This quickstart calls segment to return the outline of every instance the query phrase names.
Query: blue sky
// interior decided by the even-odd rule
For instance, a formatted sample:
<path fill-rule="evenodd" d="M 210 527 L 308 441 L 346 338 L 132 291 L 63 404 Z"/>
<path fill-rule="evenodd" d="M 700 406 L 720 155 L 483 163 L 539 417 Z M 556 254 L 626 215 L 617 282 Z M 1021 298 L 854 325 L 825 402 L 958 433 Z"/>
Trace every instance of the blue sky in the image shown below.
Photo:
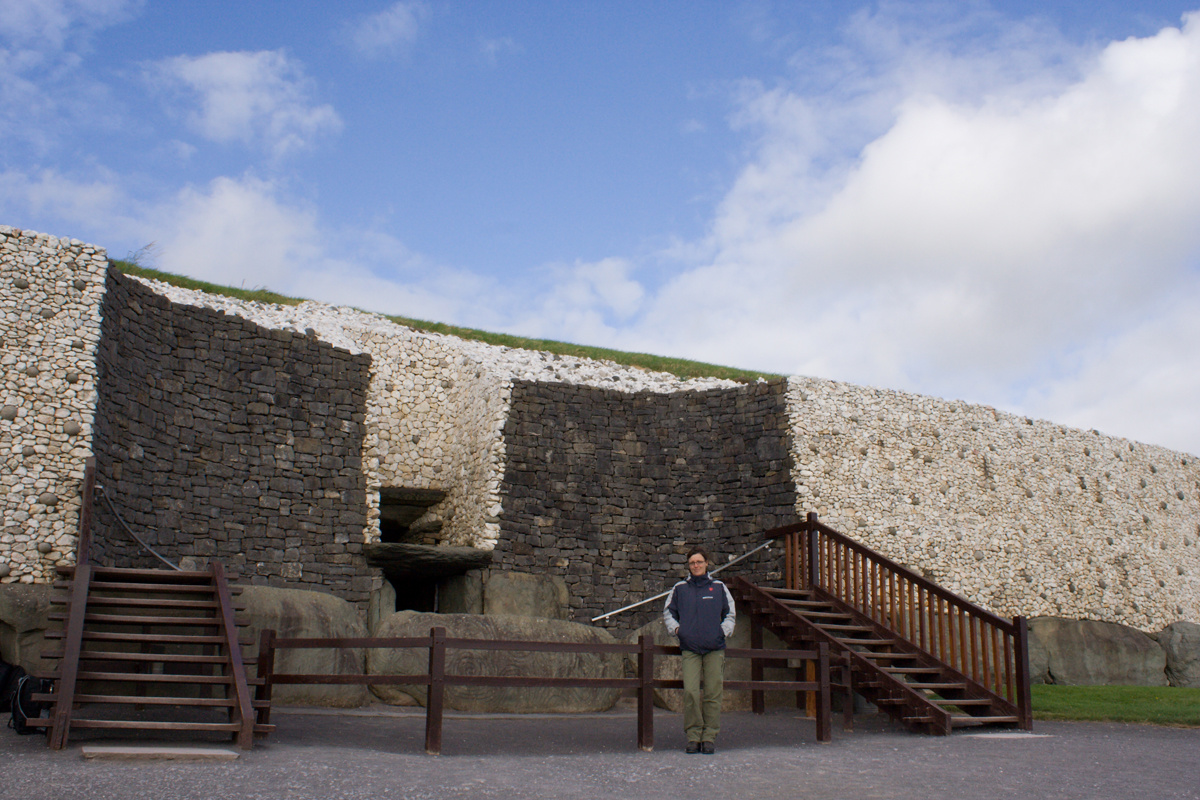
<path fill-rule="evenodd" d="M 93 241 L 119 257 L 152 243 L 151 265 L 204 279 L 474 327 L 954 397 L 1200 454 L 1200 17 L 1185 3 L 1163 1 L 871 3 L 837 2 L 216 2 L 109 0 L 0 0 L 0 223 Z"/>

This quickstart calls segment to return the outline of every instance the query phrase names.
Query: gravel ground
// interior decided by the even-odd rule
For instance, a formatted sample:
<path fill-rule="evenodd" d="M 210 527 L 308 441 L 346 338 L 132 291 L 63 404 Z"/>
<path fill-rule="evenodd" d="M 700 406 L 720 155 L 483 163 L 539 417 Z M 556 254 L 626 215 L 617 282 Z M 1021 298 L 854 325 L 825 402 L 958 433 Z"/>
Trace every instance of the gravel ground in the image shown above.
<path fill-rule="evenodd" d="M 716 755 L 685 755 L 680 716 L 660 711 L 656 716 L 656 750 L 648 753 L 637 750 L 634 714 L 625 710 L 593 715 L 455 715 L 446 717 L 442 756 L 423 754 L 423 715 L 417 711 L 375 707 L 356 712 L 276 708 L 277 731 L 254 749 L 229 762 L 87 761 L 80 754 L 81 744 L 117 743 L 118 739 L 76 736 L 66 751 L 50 752 L 41 737 L 0 734 L 0 799 L 275 798 L 332 800 L 358 798 L 634 798 L 642 800 L 704 796 L 750 800 L 844 798 L 1047 798 L 1136 798 L 1140 800 L 1200 798 L 1200 730 L 1110 723 L 1037 723 L 1034 735 L 1011 733 L 936 737 L 908 734 L 879 718 L 857 717 L 855 732 L 835 731 L 834 743 L 816 744 L 812 723 L 787 710 L 766 714 L 726 713 Z"/>

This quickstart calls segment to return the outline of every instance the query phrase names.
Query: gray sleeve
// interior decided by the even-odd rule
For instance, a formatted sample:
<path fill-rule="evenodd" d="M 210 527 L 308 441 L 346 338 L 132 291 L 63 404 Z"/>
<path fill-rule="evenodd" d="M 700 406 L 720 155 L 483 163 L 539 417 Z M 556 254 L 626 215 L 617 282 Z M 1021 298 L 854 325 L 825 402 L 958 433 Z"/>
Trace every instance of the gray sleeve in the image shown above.
<path fill-rule="evenodd" d="M 736 612 L 734 600 L 727 586 L 722 582 L 722 587 L 725 593 L 728 606 L 728 610 L 720 625 L 722 631 L 727 640 L 732 635 L 735 629 L 736 617 Z"/>
<path fill-rule="evenodd" d="M 677 635 L 679 628 L 679 623 L 675 615 L 672 611 L 672 605 L 674 600 L 675 588 L 673 586 L 665 601 L 663 611 L 663 620 L 668 632 L 672 635 Z"/>

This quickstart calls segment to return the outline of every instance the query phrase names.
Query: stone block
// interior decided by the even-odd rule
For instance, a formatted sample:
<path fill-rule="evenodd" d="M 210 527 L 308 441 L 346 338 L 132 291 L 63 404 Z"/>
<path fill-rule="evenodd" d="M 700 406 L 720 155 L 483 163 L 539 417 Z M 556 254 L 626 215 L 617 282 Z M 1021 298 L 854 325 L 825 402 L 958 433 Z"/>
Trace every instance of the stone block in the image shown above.
<path fill-rule="evenodd" d="M 1159 643 L 1145 633 L 1123 625 L 1092 620 L 1073 620 L 1056 617 L 1040 617 L 1029 620 L 1031 682 L 1071 685 L 1127 685 L 1160 686 L 1167 684 L 1165 651 Z"/>
<path fill-rule="evenodd" d="M 447 578 L 438 588 L 438 607 L 440 612 L 445 613 L 480 614 L 484 613 L 484 583 L 482 570 L 471 570 L 465 573 Z"/>
<path fill-rule="evenodd" d="M 493 570 L 486 574 L 483 589 L 483 610 L 486 615 L 511 615 L 564 620 L 568 618 L 570 597 L 566 584 L 558 575 L 536 575 L 518 572 Z"/>
<path fill-rule="evenodd" d="M 437 614 L 403 611 L 383 619 L 375 635 L 389 637 L 426 636 L 434 626 L 446 628 L 449 638 L 596 643 L 614 643 L 614 639 L 607 631 L 571 622 L 523 617 L 456 614 Z M 455 649 L 446 651 L 447 674 L 474 675 L 613 678 L 623 676 L 623 661 L 619 654 L 587 654 L 514 651 L 478 651 Z M 613 689 L 448 686 L 445 693 L 446 707 L 461 711 L 511 713 L 583 713 L 609 710 L 615 703 L 620 691 Z M 428 673 L 428 650 L 421 648 L 385 650 L 373 649 L 368 652 L 367 669 L 371 675 L 412 675 Z M 371 690 L 388 704 L 410 704 L 413 698 L 424 706 L 428 692 L 424 686 L 374 686 Z"/>
<path fill-rule="evenodd" d="M 273 628 L 279 637 L 364 637 L 368 634 L 353 604 L 325 592 L 257 586 L 243 587 L 240 600 L 247 608 L 243 615 L 250 623 L 243 635 L 254 643 L 246 649 L 251 657 L 256 657 L 260 631 Z M 363 675 L 365 671 L 365 655 L 361 649 L 277 650 L 275 671 L 299 674 Z M 274 688 L 273 702 L 282 705 L 315 705 L 337 707 L 357 707 L 369 703 L 368 687 L 357 685 L 281 685 Z"/>
<path fill-rule="evenodd" d="M 1166 656 L 1166 674 L 1170 685 L 1182 687 L 1200 687 L 1200 624 L 1186 621 L 1178 621 L 1169 625 L 1158 634 L 1158 642 L 1164 649 Z"/>

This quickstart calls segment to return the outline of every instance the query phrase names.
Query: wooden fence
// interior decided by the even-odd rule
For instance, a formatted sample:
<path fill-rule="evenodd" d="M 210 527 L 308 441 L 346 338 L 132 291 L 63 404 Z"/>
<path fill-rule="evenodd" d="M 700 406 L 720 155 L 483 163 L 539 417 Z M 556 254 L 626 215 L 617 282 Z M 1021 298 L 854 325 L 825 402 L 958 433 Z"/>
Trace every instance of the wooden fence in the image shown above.
<path fill-rule="evenodd" d="M 576 643 L 450 638 L 443 627 L 433 627 L 428 636 L 404 638 L 280 638 L 273 629 L 261 631 L 257 666 L 260 683 L 257 699 L 268 701 L 259 722 L 269 723 L 271 688 L 277 684 L 402 685 L 427 686 L 425 750 L 433 755 L 441 752 L 446 687 L 453 686 L 541 687 L 633 690 L 637 698 L 637 744 L 643 750 L 652 751 L 654 738 L 653 690 L 682 688 L 682 680 L 654 679 L 655 660 L 660 656 L 679 656 L 680 647 L 655 645 L 650 637 L 642 635 L 637 644 Z M 446 672 L 446 652 L 455 649 L 482 651 L 518 651 L 634 655 L 637 663 L 636 677 L 607 678 L 457 675 Z M 279 650 L 316 649 L 419 648 L 428 650 L 428 672 L 412 675 L 349 675 L 276 673 L 275 656 Z M 764 691 L 777 690 L 815 693 L 816 703 L 816 733 L 819 742 L 831 742 L 831 689 L 828 645 L 822 643 L 814 650 L 726 649 L 726 658 L 751 659 L 753 674 L 760 674 L 758 667 L 764 662 L 799 660 L 815 664 L 815 679 L 802 681 L 725 680 L 726 691 L 751 691 L 755 712 L 762 713 Z"/>

